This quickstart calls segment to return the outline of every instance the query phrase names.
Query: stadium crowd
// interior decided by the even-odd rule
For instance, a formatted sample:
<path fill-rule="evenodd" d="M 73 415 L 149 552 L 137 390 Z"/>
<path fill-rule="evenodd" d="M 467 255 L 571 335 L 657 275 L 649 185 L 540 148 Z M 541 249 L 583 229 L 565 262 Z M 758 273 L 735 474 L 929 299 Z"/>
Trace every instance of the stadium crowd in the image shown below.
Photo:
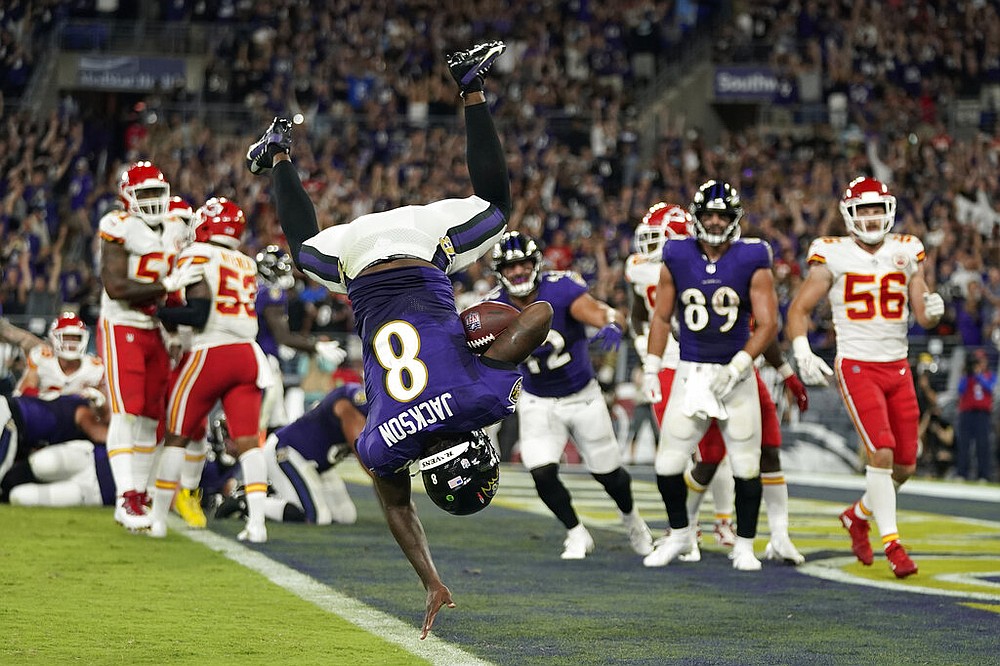
<path fill-rule="evenodd" d="M 956 339 L 968 349 L 984 349 L 995 367 L 1000 334 L 1000 128 L 995 121 L 1000 87 L 1000 19 L 993 3 L 966 2 L 960 14 L 943 0 L 905 9 L 905 40 L 887 13 L 849 3 L 734 2 L 730 19 L 719 3 L 632 2 L 627 4 L 498 2 L 476 7 L 476 16 L 503 16 L 494 22 L 467 16 L 463 5 L 417 2 L 384 11 L 337 2 L 318 12 L 290 0 L 267 3 L 163 3 L 157 19 L 217 31 L 200 99 L 242 105 L 258 120 L 289 111 L 303 114 L 295 159 L 323 227 L 410 202 L 466 195 L 461 140 L 454 130 L 460 105 L 436 54 L 450 45 L 489 36 L 507 39 L 511 53 L 494 67 L 490 103 L 508 153 L 514 209 L 509 226 L 542 240 L 550 267 L 579 271 L 597 296 L 625 310 L 629 294 L 622 274 L 635 226 L 652 202 L 687 202 L 704 179 L 722 173 L 741 192 L 746 210 L 744 235 L 765 238 L 774 250 L 779 306 L 784 313 L 803 276 L 808 243 L 818 236 L 844 233 L 837 205 L 844 185 L 861 172 L 890 184 L 899 202 L 896 231 L 913 234 L 925 244 L 927 282 L 949 302 L 945 316 L 933 331 L 913 333 Z M 58 20 L 81 15 L 112 19 L 136 8 L 101 14 L 92 4 L 50 1 L 8 3 L 0 15 L 3 107 L 0 126 L 0 306 L 5 314 L 49 321 L 67 303 L 78 309 L 88 323 L 96 322 L 101 287 L 95 275 L 98 220 L 116 204 L 116 176 L 133 159 L 152 159 L 168 176 L 174 192 L 196 205 L 217 194 L 239 201 L 248 215 L 247 253 L 283 240 L 266 184 L 241 168 L 248 135 L 222 135 L 207 120 L 175 111 L 190 95 L 179 90 L 152 93 L 112 124 L 68 92 L 55 110 L 39 115 L 17 104 Z M 719 62 L 761 55 L 801 83 L 808 73 L 818 78 L 821 101 L 846 94 L 846 123 L 821 123 L 805 135 L 753 128 L 708 140 L 696 123 L 671 124 L 645 143 L 636 124 L 637 108 L 667 61 L 697 39 L 711 39 Z M 348 303 L 301 276 L 289 309 L 293 330 L 346 336 L 353 324 Z M 959 97 L 975 97 L 985 109 L 981 130 L 969 139 L 950 135 L 946 105 Z M 814 349 L 831 355 L 834 343 L 827 313 L 819 309 L 809 336 Z M 458 278 L 457 290 L 480 294 L 496 280 L 483 263 Z"/>

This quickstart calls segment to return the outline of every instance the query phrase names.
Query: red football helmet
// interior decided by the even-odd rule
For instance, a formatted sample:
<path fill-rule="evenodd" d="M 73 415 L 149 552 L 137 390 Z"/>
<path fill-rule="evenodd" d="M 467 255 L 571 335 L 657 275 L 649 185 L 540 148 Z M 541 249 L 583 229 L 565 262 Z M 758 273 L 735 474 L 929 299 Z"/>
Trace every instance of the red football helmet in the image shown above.
<path fill-rule="evenodd" d="M 177 217 L 186 224 L 190 224 L 194 215 L 194 211 L 190 204 L 185 201 L 181 196 L 173 196 L 169 198 L 168 215 Z"/>
<path fill-rule="evenodd" d="M 141 218 L 148 223 L 158 224 L 167 213 L 170 201 L 170 187 L 162 172 L 148 161 L 141 161 L 134 164 L 123 172 L 119 181 L 119 197 L 123 205 L 128 212 Z"/>
<path fill-rule="evenodd" d="M 64 312 L 53 322 L 49 334 L 49 339 L 56 354 L 60 358 L 68 360 L 79 360 L 86 351 L 89 340 L 89 332 L 85 324 L 77 314 L 72 312 Z"/>
<path fill-rule="evenodd" d="M 652 206 L 636 228 L 634 235 L 634 242 L 637 251 L 644 254 L 658 257 L 666 240 L 686 237 L 692 235 L 691 228 L 692 220 L 689 212 L 680 206 L 672 203 L 661 202 Z"/>
<path fill-rule="evenodd" d="M 880 243 L 892 228 L 895 222 L 896 200 L 885 184 L 873 178 L 859 176 L 849 184 L 840 203 L 840 209 L 845 221 L 848 231 L 864 243 L 874 245 Z M 881 205 L 885 211 L 878 214 L 858 215 L 858 206 Z"/>
<path fill-rule="evenodd" d="M 242 209 L 234 202 L 222 197 L 216 197 L 209 200 L 195 212 L 196 219 L 194 233 L 195 242 L 213 242 L 234 249 L 238 249 L 241 243 L 246 224 L 246 220 Z"/>

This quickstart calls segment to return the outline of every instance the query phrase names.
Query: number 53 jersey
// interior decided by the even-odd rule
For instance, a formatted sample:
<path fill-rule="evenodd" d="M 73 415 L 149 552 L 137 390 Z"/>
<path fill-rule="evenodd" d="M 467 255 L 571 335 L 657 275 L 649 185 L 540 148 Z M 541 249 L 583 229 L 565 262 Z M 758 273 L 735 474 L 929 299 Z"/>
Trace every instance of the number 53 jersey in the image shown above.
<path fill-rule="evenodd" d="M 913 236 L 904 234 L 889 234 L 875 253 L 867 252 L 850 237 L 822 237 L 813 241 L 808 251 L 808 261 L 811 265 L 822 264 L 831 272 L 833 281 L 828 295 L 836 334 L 838 356 L 855 360 L 878 362 L 894 361 L 906 358 L 908 349 L 907 339 L 909 312 L 908 295 L 909 283 L 925 258 L 924 248 L 920 240 Z"/>
<path fill-rule="evenodd" d="M 178 266 L 190 262 L 203 266 L 205 280 L 212 294 L 212 304 L 206 324 L 202 330 L 194 332 L 190 346 L 194 349 L 254 341 L 259 330 L 255 305 L 257 292 L 256 265 L 253 260 L 241 252 L 209 243 L 195 242 L 183 250 L 178 259 Z"/>

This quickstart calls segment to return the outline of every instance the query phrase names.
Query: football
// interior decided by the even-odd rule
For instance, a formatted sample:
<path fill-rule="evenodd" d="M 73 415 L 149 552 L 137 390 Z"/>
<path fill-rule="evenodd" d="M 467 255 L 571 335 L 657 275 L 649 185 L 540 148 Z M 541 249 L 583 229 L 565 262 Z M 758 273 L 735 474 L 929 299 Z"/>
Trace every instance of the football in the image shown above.
<path fill-rule="evenodd" d="M 470 348 L 477 353 L 483 353 L 520 313 L 517 309 L 510 305 L 496 301 L 484 301 L 471 306 L 460 313 L 465 332 L 467 342 Z"/>

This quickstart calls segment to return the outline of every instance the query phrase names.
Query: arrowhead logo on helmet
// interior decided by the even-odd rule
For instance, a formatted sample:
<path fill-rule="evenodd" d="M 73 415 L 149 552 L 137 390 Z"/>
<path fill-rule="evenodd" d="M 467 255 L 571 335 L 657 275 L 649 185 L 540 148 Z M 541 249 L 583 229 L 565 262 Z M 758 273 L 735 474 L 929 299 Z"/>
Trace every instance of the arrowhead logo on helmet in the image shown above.
<path fill-rule="evenodd" d="M 211 198 L 195 212 L 195 225 L 194 234 L 196 242 L 212 242 L 233 249 L 238 249 L 241 243 L 246 224 L 246 220 L 242 209 L 234 202 L 223 197 Z"/>

